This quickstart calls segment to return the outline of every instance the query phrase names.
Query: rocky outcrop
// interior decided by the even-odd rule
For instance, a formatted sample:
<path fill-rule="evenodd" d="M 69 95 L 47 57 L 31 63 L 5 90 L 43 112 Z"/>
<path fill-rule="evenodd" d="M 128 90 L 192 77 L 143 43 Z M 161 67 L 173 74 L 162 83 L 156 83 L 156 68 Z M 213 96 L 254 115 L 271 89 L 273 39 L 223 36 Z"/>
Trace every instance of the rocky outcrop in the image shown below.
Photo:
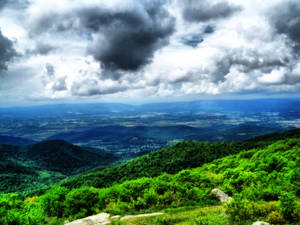
<path fill-rule="evenodd" d="M 271 225 L 269 223 L 260 221 L 258 221 L 252 224 L 253 225 Z"/>
<path fill-rule="evenodd" d="M 122 221 L 134 218 L 148 217 L 155 216 L 159 216 L 164 214 L 162 213 L 150 213 L 152 214 L 147 214 L 133 215 L 125 216 L 120 219 Z"/>
<path fill-rule="evenodd" d="M 72 222 L 64 224 L 66 225 L 101 225 L 110 224 L 110 215 L 106 213 L 102 213 L 92 216 L 77 220 L 76 220 Z"/>
<path fill-rule="evenodd" d="M 110 224 L 111 221 L 115 221 L 120 220 L 122 221 L 134 218 L 146 217 L 157 216 L 163 215 L 163 213 L 157 212 L 159 213 L 143 214 L 137 215 L 133 215 L 125 216 L 121 218 L 119 215 L 110 217 L 110 215 L 106 213 L 102 213 L 92 216 L 70 222 L 65 223 L 65 225 L 105 225 Z"/>
<path fill-rule="evenodd" d="M 218 189 L 214 189 L 211 191 L 211 195 L 212 194 L 218 197 L 221 202 L 229 202 L 233 200 L 232 197 L 228 196 L 227 194 L 222 191 Z"/>

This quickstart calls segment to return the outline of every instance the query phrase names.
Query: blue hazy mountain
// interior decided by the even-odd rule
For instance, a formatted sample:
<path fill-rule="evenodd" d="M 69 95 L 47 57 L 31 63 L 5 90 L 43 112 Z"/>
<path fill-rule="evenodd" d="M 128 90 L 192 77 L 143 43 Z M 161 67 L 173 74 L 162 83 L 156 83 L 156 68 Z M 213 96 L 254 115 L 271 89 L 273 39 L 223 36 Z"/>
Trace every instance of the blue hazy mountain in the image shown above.
<path fill-rule="evenodd" d="M 9 136 L 4 136 L 0 135 L 0 144 L 12 145 L 19 146 L 24 146 L 29 145 L 35 143 L 35 141 L 25 138 Z"/>
<path fill-rule="evenodd" d="M 0 115 L 7 118 L 30 117 L 36 116 L 41 117 L 62 117 L 79 116 L 93 114 L 110 114 L 114 115 L 152 113 L 188 113 L 192 114 L 213 112 L 226 113 L 231 113 L 235 112 L 244 113 L 259 113 L 268 112 L 291 113 L 291 114 L 300 112 L 300 99 L 297 98 L 293 99 L 262 99 L 240 100 L 203 100 L 199 101 L 177 102 L 149 103 L 151 104 L 134 105 L 115 103 L 99 103 L 77 104 L 59 104 L 35 106 L 20 107 L 0 108 Z"/>

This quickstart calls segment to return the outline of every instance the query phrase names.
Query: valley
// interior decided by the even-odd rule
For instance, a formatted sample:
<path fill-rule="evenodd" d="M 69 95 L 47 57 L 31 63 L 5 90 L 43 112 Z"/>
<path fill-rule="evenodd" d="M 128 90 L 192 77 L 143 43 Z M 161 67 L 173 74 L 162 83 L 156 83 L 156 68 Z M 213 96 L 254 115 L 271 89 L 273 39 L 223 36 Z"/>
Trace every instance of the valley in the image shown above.
<path fill-rule="evenodd" d="M 300 127 L 300 121 L 298 116 L 300 112 L 300 100 L 296 99 L 281 100 L 277 99 L 267 99 L 258 101 L 250 100 L 246 101 L 232 100 L 185 102 L 180 102 L 160 104 L 161 103 L 141 105 L 111 104 L 78 104 L 54 105 L 8 108 L 0 108 L 0 143 L 4 144 L 21 145 L 48 140 L 60 139 L 78 145 L 104 149 L 127 159 L 148 153 L 177 143 L 186 140 L 193 140 L 214 142 L 227 141 L 240 141 L 264 134 L 283 131 Z M 21 138 L 18 142 L 14 138 Z"/>

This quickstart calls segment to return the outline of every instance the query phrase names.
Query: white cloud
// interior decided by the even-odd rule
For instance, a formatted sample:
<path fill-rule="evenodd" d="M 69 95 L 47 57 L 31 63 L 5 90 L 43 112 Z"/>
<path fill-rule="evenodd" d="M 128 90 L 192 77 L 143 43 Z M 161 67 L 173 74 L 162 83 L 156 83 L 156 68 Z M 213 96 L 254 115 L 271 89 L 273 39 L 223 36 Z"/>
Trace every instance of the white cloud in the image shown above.
<path fill-rule="evenodd" d="M 40 0 L 30 0 L 28 8 L 4 8 L 0 13 L 0 29 L 5 37 L 15 41 L 14 47 L 21 56 L 8 65 L 8 70 L 0 76 L 0 100 L 17 98 L 21 100 L 28 99 L 71 99 L 83 96 L 87 97 L 95 95 L 107 100 L 122 97 L 134 100 L 151 98 L 168 97 L 213 95 L 218 96 L 229 94 L 239 95 L 244 93 L 265 94 L 295 93 L 299 92 L 300 74 L 299 56 L 295 53 L 295 38 L 290 38 L 288 34 L 278 32 L 268 16 L 274 7 L 286 2 L 282 0 L 268 0 L 264 1 L 254 0 L 233 0 L 227 1 L 229 6 L 233 4 L 240 8 L 224 15 L 215 15 L 207 20 L 189 21 L 184 18 L 180 1 L 170 1 L 164 6 L 175 19 L 175 29 L 169 38 L 169 42 L 156 48 L 151 48 L 153 55 L 146 55 L 146 59 L 138 70 L 132 70 L 112 69 L 108 71 L 104 69 L 101 60 L 92 57 L 92 53 L 114 42 L 107 42 L 109 31 L 102 32 L 100 27 L 98 32 L 82 27 L 82 21 L 73 16 L 74 12 L 84 9 L 99 8 L 104 11 L 115 12 L 125 12 L 130 15 L 136 10 L 142 19 L 151 21 L 143 8 L 145 4 L 153 4 L 148 0 L 138 2 L 134 0 L 121 1 L 75 0 L 48 1 Z M 48 64 L 53 66 L 55 73 L 50 77 L 45 69 Z M 49 28 L 45 31 L 41 32 L 43 25 Z M 118 26 L 119 17 L 114 26 Z M 24 15 L 20 20 L 19 14 Z M 22 86 L 18 83 L 22 79 Z M 72 19 L 68 18 L 72 14 Z"/>

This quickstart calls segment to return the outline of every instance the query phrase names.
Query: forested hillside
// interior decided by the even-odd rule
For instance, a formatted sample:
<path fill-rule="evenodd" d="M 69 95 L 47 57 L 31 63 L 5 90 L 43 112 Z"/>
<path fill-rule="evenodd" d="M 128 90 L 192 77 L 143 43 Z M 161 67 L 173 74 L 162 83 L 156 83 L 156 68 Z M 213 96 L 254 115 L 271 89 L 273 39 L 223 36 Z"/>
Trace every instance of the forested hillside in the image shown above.
<path fill-rule="evenodd" d="M 243 150 L 247 150 L 267 146 L 275 141 L 291 137 L 300 137 L 300 128 L 282 133 L 276 133 L 241 142 L 208 143 L 195 141 L 187 141 L 179 143 L 175 145 L 146 155 L 138 158 L 126 163 L 103 169 L 104 168 L 95 169 L 92 171 L 63 181 L 61 185 L 70 188 L 76 188 L 82 186 L 104 187 L 108 187 L 115 183 L 120 183 L 125 181 L 143 177 L 152 177 L 157 176 L 164 172 L 171 174 L 178 172 L 185 169 L 198 167 L 215 159 L 229 155 L 238 153 Z"/>
<path fill-rule="evenodd" d="M 86 170 L 99 166 L 106 166 L 119 159 L 114 154 L 98 149 L 86 149 L 76 146 L 75 146 L 63 141 L 47 141 L 23 147 L 19 147 L 8 145 L 0 145 L 0 192 L 29 192 L 36 189 L 44 188 L 57 182 L 71 175 L 77 174 Z"/>
<path fill-rule="evenodd" d="M 114 214 L 124 214 L 160 210 L 171 207 L 194 206 L 206 206 L 219 204 L 215 197 L 210 194 L 212 188 L 218 188 L 233 196 L 234 200 L 226 207 L 226 215 L 223 219 L 223 223 L 219 223 L 221 215 L 215 215 L 210 218 L 210 223 L 201 223 L 201 214 L 195 219 L 194 224 L 248 224 L 259 219 L 263 219 L 274 224 L 297 224 L 300 218 L 300 204 L 298 199 L 300 195 L 300 139 L 286 139 L 274 143 L 268 146 L 245 151 L 241 151 L 237 154 L 218 159 L 194 169 L 183 170 L 173 175 L 164 173 L 156 177 L 141 178 L 129 181 L 106 188 L 83 187 L 70 189 L 55 185 L 42 196 L 29 198 L 23 200 L 15 194 L 7 194 L 1 195 L 1 223 L 10 225 L 12 221 L 18 224 L 43 224 L 52 220 L 56 224 L 60 224 L 67 218 L 71 220 L 104 211 Z M 155 224 L 172 224 L 165 219 L 163 223 Z"/>

